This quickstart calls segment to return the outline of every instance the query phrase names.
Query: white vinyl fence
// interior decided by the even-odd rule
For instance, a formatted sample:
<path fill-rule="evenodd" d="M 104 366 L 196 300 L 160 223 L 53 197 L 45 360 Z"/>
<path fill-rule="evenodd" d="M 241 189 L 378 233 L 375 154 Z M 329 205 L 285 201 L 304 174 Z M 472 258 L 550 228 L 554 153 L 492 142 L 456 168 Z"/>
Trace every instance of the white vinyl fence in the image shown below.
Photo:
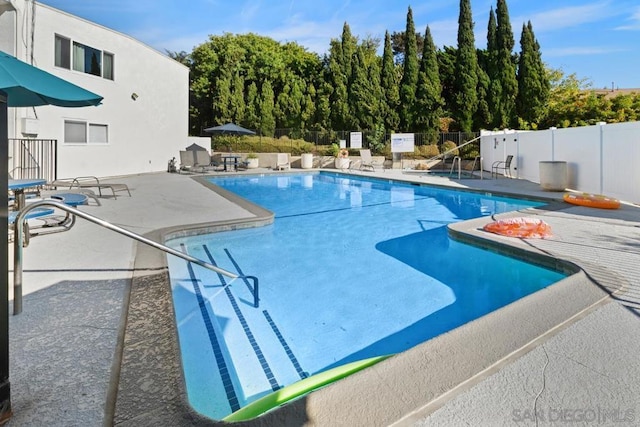
<path fill-rule="evenodd" d="M 504 161 L 509 154 L 514 156 L 511 171 L 514 177 L 540 183 L 539 161 L 566 161 L 568 172 L 568 188 L 589 193 L 603 194 L 631 202 L 640 202 L 640 121 L 615 124 L 607 124 L 603 123 L 593 126 L 535 131 L 525 131 L 507 130 L 495 132 L 483 131 L 481 135 L 481 153 L 485 170 L 490 171 L 492 162 Z"/>

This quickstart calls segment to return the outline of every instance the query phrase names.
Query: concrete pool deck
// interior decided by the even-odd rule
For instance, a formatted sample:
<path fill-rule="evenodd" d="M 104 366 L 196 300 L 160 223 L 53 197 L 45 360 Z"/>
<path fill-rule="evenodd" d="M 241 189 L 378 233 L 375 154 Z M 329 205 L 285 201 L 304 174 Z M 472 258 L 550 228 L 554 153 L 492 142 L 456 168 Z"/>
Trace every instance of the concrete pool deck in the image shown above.
<path fill-rule="evenodd" d="M 457 224 L 451 232 L 470 239 L 488 239 L 554 258 L 562 258 L 585 269 L 578 278 L 533 295 L 525 302 L 462 327 L 457 334 L 446 334 L 393 358 L 290 405 L 296 415 L 263 417 L 256 425 L 310 424 L 323 425 L 536 425 L 550 425 L 564 422 L 596 424 L 590 417 L 598 415 L 599 425 L 633 423 L 640 417 L 640 357 L 640 207 L 626 204 L 616 212 L 576 207 L 526 211 L 526 215 L 538 215 L 553 227 L 554 239 L 518 241 L 481 232 L 479 219 Z M 184 409 L 183 386 L 175 367 L 176 340 L 170 332 L 172 316 L 161 253 L 146 250 L 129 239 L 80 219 L 72 231 L 35 238 L 24 252 L 24 313 L 10 318 L 10 344 L 13 417 L 8 425 L 208 425 L 208 421 Z M 158 231 L 191 224 L 200 229 L 211 223 L 256 218 L 250 207 L 229 200 L 186 175 L 159 173 L 117 178 L 130 187 L 133 197 L 101 198 L 99 202 L 80 209 L 140 234 L 159 237 Z M 560 200 L 562 193 L 543 192 L 537 183 L 509 179 L 449 181 L 445 178 L 410 176 L 397 171 L 375 172 L 376 176 L 484 191 Z M 396 378 L 397 365 L 404 366 L 406 378 Z M 620 293 L 609 297 L 606 293 L 620 288 Z M 169 373 L 159 370 L 169 366 Z"/>

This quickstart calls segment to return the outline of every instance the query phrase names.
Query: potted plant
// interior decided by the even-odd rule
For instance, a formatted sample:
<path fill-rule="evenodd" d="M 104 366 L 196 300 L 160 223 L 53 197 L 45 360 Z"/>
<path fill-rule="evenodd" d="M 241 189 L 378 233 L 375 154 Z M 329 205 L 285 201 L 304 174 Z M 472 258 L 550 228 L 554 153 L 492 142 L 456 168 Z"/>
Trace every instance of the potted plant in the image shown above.
<path fill-rule="evenodd" d="M 251 152 L 247 154 L 246 162 L 247 160 L 247 168 L 249 169 L 258 168 L 259 164 L 259 159 L 256 153 Z"/>
<path fill-rule="evenodd" d="M 334 154 L 335 158 L 335 167 L 338 169 L 347 169 L 350 164 L 350 159 L 348 158 L 349 154 L 348 150 L 345 148 L 340 148 L 335 142 L 332 146 L 332 150 Z"/>

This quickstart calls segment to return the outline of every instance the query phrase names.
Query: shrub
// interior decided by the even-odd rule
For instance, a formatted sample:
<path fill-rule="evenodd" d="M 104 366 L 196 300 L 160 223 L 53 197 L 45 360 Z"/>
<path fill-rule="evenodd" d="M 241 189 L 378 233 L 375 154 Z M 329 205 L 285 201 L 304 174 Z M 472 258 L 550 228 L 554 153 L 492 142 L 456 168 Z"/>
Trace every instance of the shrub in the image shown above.
<path fill-rule="evenodd" d="M 454 151 L 449 152 L 448 155 L 455 156 L 459 155 L 459 149 L 452 150 L 458 146 L 457 145 L 456 143 L 452 141 L 445 141 L 442 146 L 442 153 L 444 153 L 450 150 Z"/>
<path fill-rule="evenodd" d="M 436 156 L 440 153 L 437 145 L 433 144 L 433 145 L 429 144 L 431 145 L 423 145 L 418 147 L 420 156 L 427 158 L 431 158 Z"/>

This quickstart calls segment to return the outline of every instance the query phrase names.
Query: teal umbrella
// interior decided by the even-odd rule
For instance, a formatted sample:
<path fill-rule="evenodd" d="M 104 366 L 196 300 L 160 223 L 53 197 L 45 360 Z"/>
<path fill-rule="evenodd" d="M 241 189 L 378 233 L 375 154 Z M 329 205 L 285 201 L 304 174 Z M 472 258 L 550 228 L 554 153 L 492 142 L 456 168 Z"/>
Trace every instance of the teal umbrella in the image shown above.
<path fill-rule="evenodd" d="M 100 105 L 102 97 L 19 60 L 0 50 L 0 274 L 3 278 L 0 282 L 0 424 L 4 424 L 11 416 L 10 384 L 9 377 L 9 329 L 8 314 L 9 310 L 8 291 L 8 219 L 8 136 L 7 107 L 24 107 L 50 105 L 65 107 L 82 107 Z"/>
<path fill-rule="evenodd" d="M 94 106 L 100 104 L 103 98 L 100 96 L 17 59 L 0 50 L 0 89 L 7 94 L 7 107 L 24 107 L 50 105 L 65 107 L 73 107 Z"/>

